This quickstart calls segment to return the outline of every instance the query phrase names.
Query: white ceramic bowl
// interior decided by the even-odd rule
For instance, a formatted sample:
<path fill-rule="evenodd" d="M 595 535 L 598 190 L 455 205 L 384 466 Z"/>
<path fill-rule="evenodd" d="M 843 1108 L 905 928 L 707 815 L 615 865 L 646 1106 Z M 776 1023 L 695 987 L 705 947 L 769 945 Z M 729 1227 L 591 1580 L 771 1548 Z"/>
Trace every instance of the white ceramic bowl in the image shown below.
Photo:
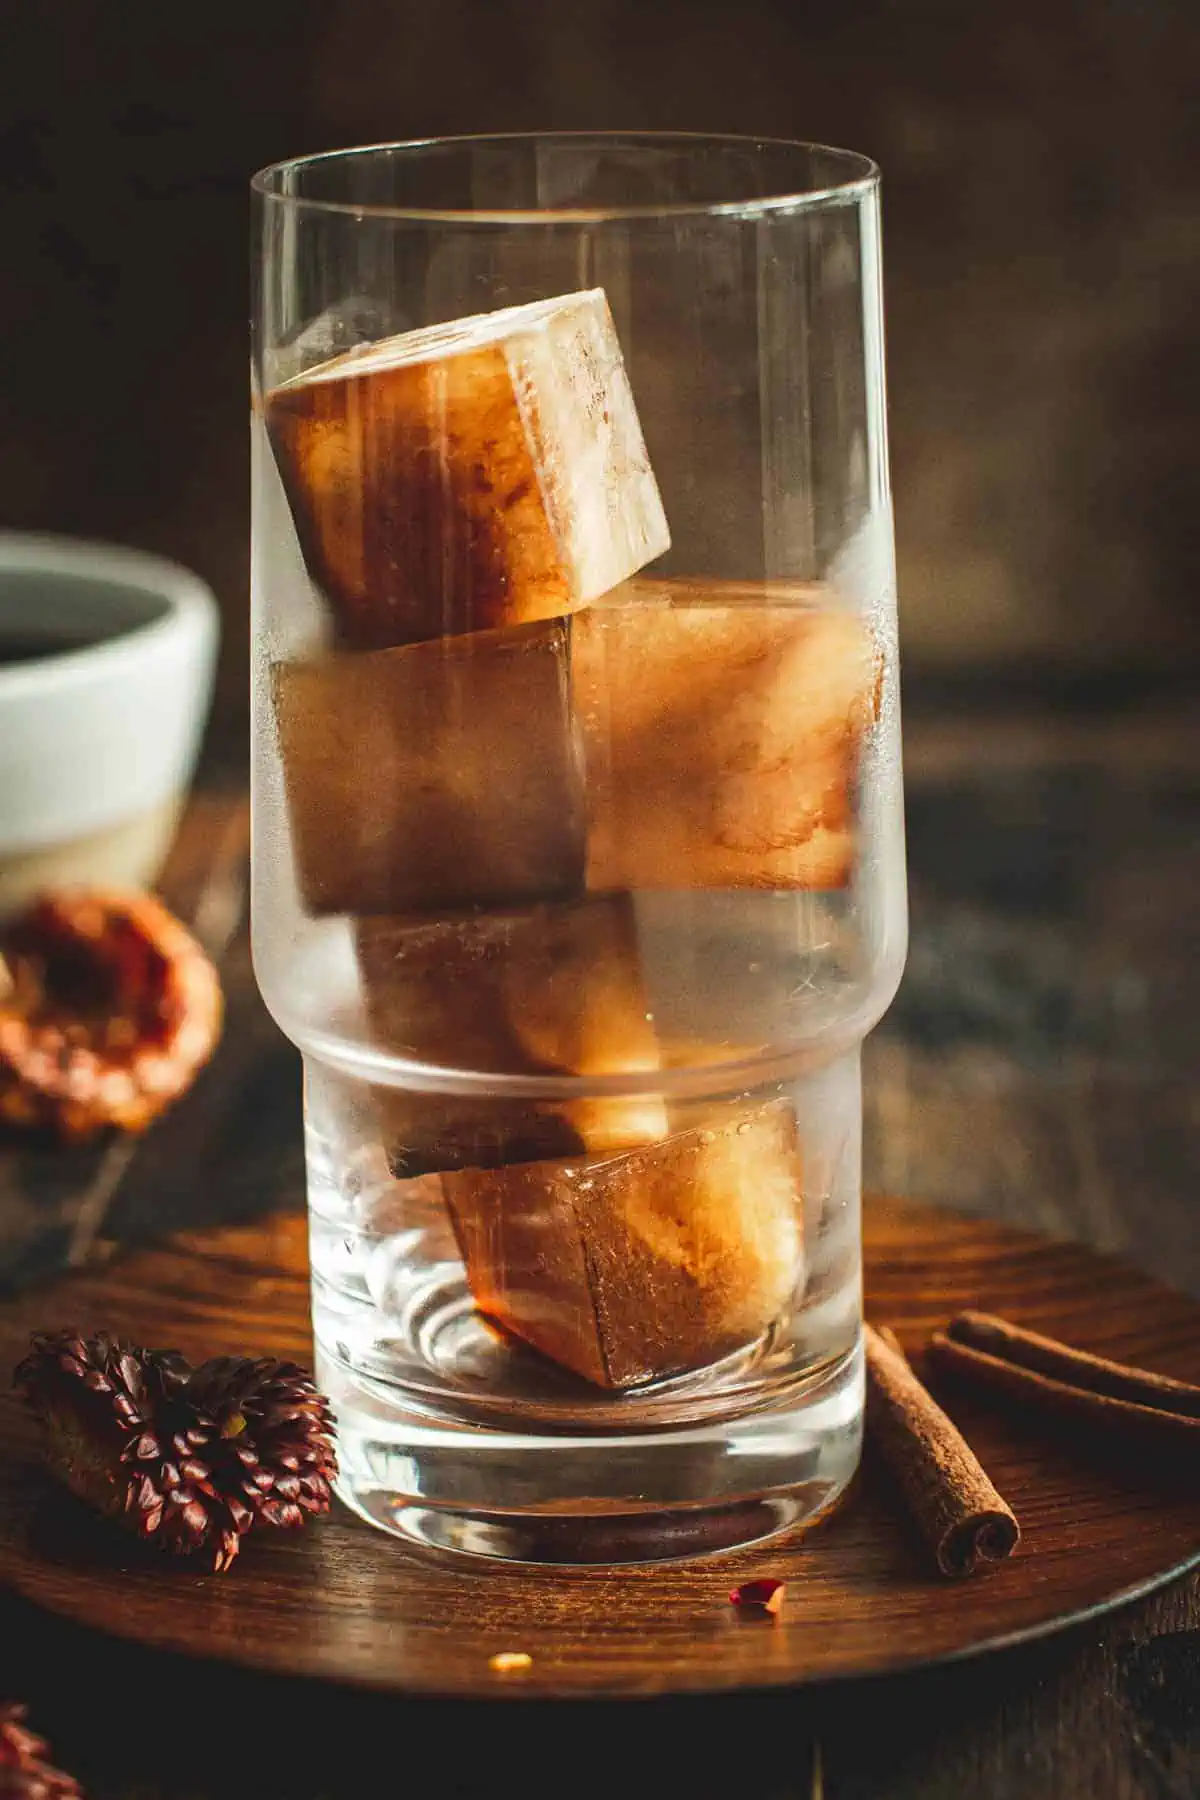
<path fill-rule="evenodd" d="M 182 567 L 138 552 L 57 538 L 0 533 L 0 912 L 12 911 L 43 887 L 80 881 L 133 886 L 151 886 L 163 862 L 192 773 L 210 702 L 218 634 L 218 609 L 209 588 Z M 25 660 L 9 661 L 13 641 L 62 642 Z"/>

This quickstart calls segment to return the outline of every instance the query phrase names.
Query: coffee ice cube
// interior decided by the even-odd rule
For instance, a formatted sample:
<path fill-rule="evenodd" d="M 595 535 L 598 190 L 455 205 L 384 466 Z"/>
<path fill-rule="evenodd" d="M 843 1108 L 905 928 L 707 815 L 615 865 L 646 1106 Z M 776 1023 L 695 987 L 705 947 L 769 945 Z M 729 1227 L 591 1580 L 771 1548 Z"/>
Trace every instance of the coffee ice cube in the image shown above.
<path fill-rule="evenodd" d="M 614 894 L 421 924 L 385 917 L 360 917 L 355 928 L 364 997 L 377 1040 L 389 1050 L 435 1066 L 495 1073 L 616 1074 L 659 1067 L 657 1044 L 642 983 L 634 913 L 629 895 Z"/>
<path fill-rule="evenodd" d="M 577 1374 L 607 1389 L 624 1389 L 705 1365 L 757 1340 L 788 1312 L 803 1275 L 802 1162 L 795 1115 L 786 1101 L 772 1101 L 610 1158 L 578 1158 L 448 1174 L 442 1185 L 477 1306 L 505 1329 Z"/>
<path fill-rule="evenodd" d="M 309 661 L 279 664 L 272 671 L 273 695 L 298 891 L 310 912 L 428 914 L 484 906 L 511 906 L 580 890 L 584 858 L 581 770 L 569 700 L 566 626 L 554 622 L 366 654 L 336 653 Z"/>
<path fill-rule="evenodd" d="M 615 895 L 418 926 L 388 918 L 362 918 L 355 926 L 364 1001 L 377 1042 L 390 1053 L 433 1068 L 496 1074 L 616 1076 L 657 1071 L 661 1057 L 642 982 L 632 905 L 628 896 Z M 393 1168 L 403 1173 L 584 1153 L 608 1155 L 667 1135 L 664 1102 L 656 1093 L 536 1101 L 529 1099 L 378 1091 L 384 1137 Z"/>
<path fill-rule="evenodd" d="M 377 648 L 562 615 L 597 598 L 669 548 L 669 532 L 605 294 L 596 289 L 407 332 L 344 354 L 272 389 L 264 400 L 268 429 L 310 573 L 330 601 L 345 646 Z"/>
<path fill-rule="evenodd" d="M 864 623 L 813 588 L 664 580 L 631 582 L 572 622 L 572 688 L 585 746 L 588 801 L 588 885 L 593 888 L 836 888 L 848 882 L 854 861 L 853 795 L 860 745 L 879 705 L 880 656 Z"/>

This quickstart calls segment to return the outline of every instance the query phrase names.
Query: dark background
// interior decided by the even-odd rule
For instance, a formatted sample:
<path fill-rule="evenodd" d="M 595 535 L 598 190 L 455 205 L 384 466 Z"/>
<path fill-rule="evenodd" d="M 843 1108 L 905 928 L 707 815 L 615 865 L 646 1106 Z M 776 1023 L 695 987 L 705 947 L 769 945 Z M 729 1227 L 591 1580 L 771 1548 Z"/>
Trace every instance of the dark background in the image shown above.
<path fill-rule="evenodd" d="M 866 1167 L 871 1184 L 1024 1226 L 1080 1236 L 1200 1295 L 1195 1019 L 1200 1011 L 1200 636 L 1196 624 L 1200 542 L 1200 0 L 666 0 L 392 0 L 209 0 L 201 7 L 123 0 L 0 0 L 0 525 L 90 534 L 166 552 L 197 568 L 219 592 L 228 622 L 214 747 L 240 782 L 245 754 L 247 539 L 247 177 L 266 161 L 355 141 L 470 130 L 660 126 L 806 136 L 870 151 L 883 165 L 892 430 L 905 658 L 912 951 L 900 997 L 868 1044 Z M 95 1800 L 303 1800 L 365 1791 L 380 1765 L 409 1780 L 412 1741 L 429 1742 L 447 1794 L 672 1792 L 779 1800 L 1192 1800 L 1200 1790 L 1200 1576 L 1148 1602 L 1040 1646 L 883 1686 L 617 1711 L 472 1715 L 317 1695 L 307 1717 L 296 1691 L 72 1637 L 0 1594 L 0 1692 L 21 1692 Z M 0 1164 L 0 1278 L 49 1276 L 80 1241 L 100 1254 L 166 1230 L 252 1216 L 300 1197 L 299 1079 L 293 1054 L 256 1002 L 242 935 L 221 964 L 231 1012 L 223 1052 L 130 1164 L 12 1157 Z M 222 885 L 236 844 L 211 798 L 209 915 L 238 919 Z"/>
<path fill-rule="evenodd" d="M 4 197 L 0 300 L 0 525 L 90 534 L 164 551 L 193 566 L 217 588 L 228 619 L 218 727 L 232 748 L 244 712 L 247 564 L 247 177 L 263 162 L 346 143 L 451 131 L 553 127 L 681 127 L 809 137 L 869 151 L 883 165 L 892 429 L 905 649 L 910 678 L 1040 673 L 1063 687 L 1087 671 L 1133 680 L 1196 666 L 1200 532 L 1196 444 L 1200 373 L 1200 31 L 1195 0 L 906 0 L 591 1 L 269 0 L 190 7 L 0 0 L 0 180 Z"/>

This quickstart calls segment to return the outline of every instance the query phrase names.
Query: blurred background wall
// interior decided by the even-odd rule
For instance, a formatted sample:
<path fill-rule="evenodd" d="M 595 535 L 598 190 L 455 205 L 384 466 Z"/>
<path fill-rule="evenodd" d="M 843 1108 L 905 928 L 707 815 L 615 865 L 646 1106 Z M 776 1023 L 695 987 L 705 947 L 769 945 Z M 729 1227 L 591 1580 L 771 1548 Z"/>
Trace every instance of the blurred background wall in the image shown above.
<path fill-rule="evenodd" d="M 247 179 L 256 166 L 291 154 L 388 137 L 540 127 L 677 127 L 807 137 L 868 151 L 883 165 L 894 483 L 898 509 L 902 615 L 909 677 L 1048 675 L 1066 687 L 1080 672 L 1141 674 L 1200 667 L 1200 458 L 1200 4 L 1178 0 L 550 0 L 221 0 L 186 10 L 128 0 L 0 0 L 0 347 L 0 526 L 90 534 L 163 551 L 193 566 L 218 589 L 228 622 L 217 725 L 233 742 L 244 712 L 247 563 Z"/>

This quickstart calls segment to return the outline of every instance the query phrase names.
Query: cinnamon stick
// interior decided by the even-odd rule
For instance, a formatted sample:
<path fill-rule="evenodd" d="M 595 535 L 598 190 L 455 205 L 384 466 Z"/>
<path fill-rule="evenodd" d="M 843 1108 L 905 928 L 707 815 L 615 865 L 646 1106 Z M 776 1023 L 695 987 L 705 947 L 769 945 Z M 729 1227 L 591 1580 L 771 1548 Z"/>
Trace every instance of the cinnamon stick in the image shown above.
<path fill-rule="evenodd" d="M 935 1333 L 928 1348 L 935 1363 L 948 1371 L 1111 1437 L 1133 1440 L 1170 1454 L 1200 1454 L 1200 1387 L 1091 1355 L 991 1315 L 969 1312 L 956 1316 L 944 1332 Z"/>
<path fill-rule="evenodd" d="M 866 1326 L 867 1428 L 893 1474 L 920 1533 L 934 1553 L 939 1571 L 952 1578 L 971 1574 L 1005 1559 L 1018 1545 L 1021 1530 L 1013 1511 L 999 1494 L 956 1427 L 927 1392 L 911 1368 L 895 1335 L 889 1329 Z"/>

